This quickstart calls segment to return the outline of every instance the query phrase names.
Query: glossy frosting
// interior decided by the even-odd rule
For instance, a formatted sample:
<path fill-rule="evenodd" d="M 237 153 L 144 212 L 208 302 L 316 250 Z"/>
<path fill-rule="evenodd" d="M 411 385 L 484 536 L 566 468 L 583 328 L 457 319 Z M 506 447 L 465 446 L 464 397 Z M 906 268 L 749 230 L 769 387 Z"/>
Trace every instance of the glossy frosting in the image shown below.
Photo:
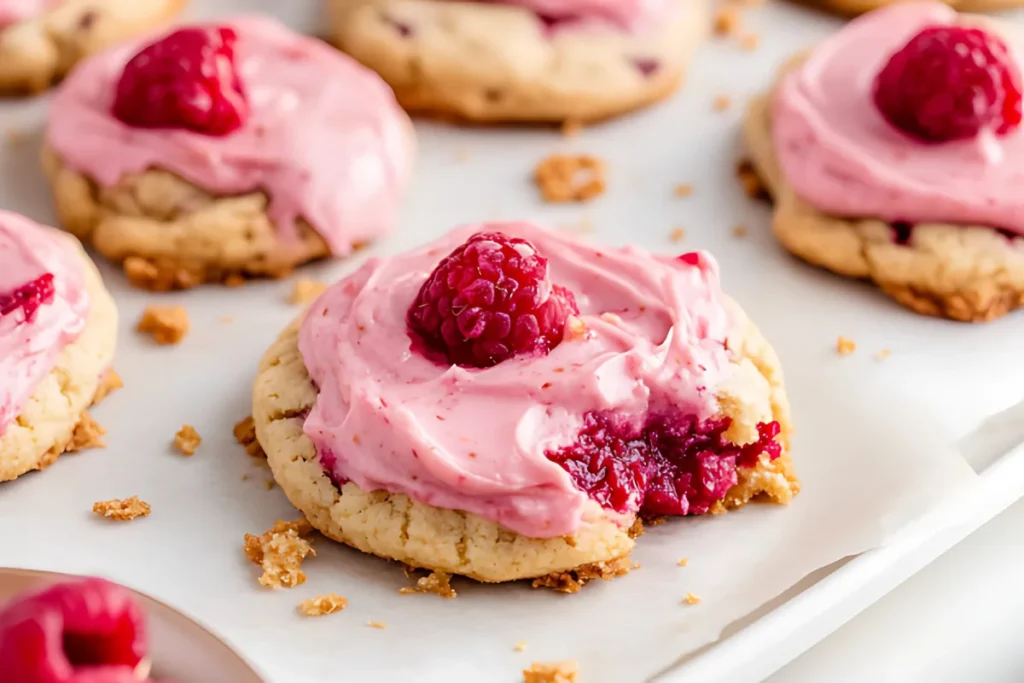
<path fill-rule="evenodd" d="M 506 4 L 519 5 L 550 17 L 568 17 L 600 20 L 610 22 L 622 27 L 630 28 L 648 25 L 652 21 L 667 11 L 671 0 L 489 0 Z"/>
<path fill-rule="evenodd" d="M 411 172 L 411 131 L 388 86 L 375 74 L 320 41 L 296 34 L 270 18 L 248 17 L 229 23 L 237 31 L 236 62 L 250 105 L 250 116 L 241 129 L 220 138 L 180 129 L 146 129 L 130 127 L 111 116 L 114 88 L 125 63 L 143 46 L 137 41 L 92 57 L 76 68 L 54 98 L 47 133 L 48 144 L 73 168 L 110 187 L 127 174 L 157 167 L 172 171 L 211 193 L 227 195 L 266 190 L 270 198 L 269 213 L 285 240 L 296 236 L 296 218 L 307 219 L 336 254 L 347 254 L 354 245 L 389 233 L 395 223 L 398 197 Z"/>
<path fill-rule="evenodd" d="M 0 435 L 20 412 L 25 402 L 53 367 L 59 353 L 80 335 L 85 326 L 89 308 L 89 298 L 84 281 L 81 259 L 68 239 L 52 229 L 42 227 L 19 215 L 0 211 L 0 293 L 10 292 L 47 273 L 53 274 L 55 294 L 50 303 L 41 305 L 28 322 L 21 309 L 0 318 Z"/>
<path fill-rule="evenodd" d="M 702 252 L 695 267 L 633 247 L 614 249 L 598 247 L 524 223 L 468 225 L 417 251 L 397 257 L 373 260 L 329 289 L 313 305 L 301 328 L 298 347 L 320 394 L 304 426 L 320 453 L 330 453 L 336 479 L 349 479 L 364 489 L 400 492 L 433 506 L 471 511 L 532 538 L 572 534 L 584 520 L 585 494 L 576 489 L 564 469 L 546 459 L 545 452 L 571 442 L 589 411 L 612 410 L 635 416 L 670 406 L 705 417 L 715 411 L 714 387 L 732 371 L 724 344 L 730 325 L 714 261 Z M 411 351 L 405 316 L 421 285 L 440 260 L 472 234 L 495 231 L 529 239 L 548 260 L 552 281 L 574 291 L 587 332 L 583 338 L 568 338 L 545 357 L 510 360 L 484 370 L 440 366 Z"/>
<path fill-rule="evenodd" d="M 1003 138 L 984 133 L 978 139 L 928 145 L 912 140 L 888 124 L 872 104 L 872 81 L 891 55 L 926 25 L 948 25 L 963 20 L 944 3 L 900 3 L 862 16 L 816 47 L 800 66 L 785 76 L 775 94 L 772 116 L 774 144 L 783 172 L 796 194 L 823 212 L 851 217 L 875 217 L 892 222 L 937 222 L 990 226 L 1024 234 L 1024 135 L 1018 130 Z M 1020 41 L 1005 35 L 1011 50 L 1020 58 Z"/>

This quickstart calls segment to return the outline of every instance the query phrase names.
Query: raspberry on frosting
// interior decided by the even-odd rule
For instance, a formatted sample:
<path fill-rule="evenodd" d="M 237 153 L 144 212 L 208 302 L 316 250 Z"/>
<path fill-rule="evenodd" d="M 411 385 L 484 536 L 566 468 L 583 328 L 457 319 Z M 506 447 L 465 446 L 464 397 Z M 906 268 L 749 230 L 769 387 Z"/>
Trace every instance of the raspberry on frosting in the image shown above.
<path fill-rule="evenodd" d="M 874 80 L 874 104 L 888 122 L 908 135 L 927 142 L 940 142 L 973 138 L 986 129 L 1003 136 L 1019 127 L 1022 116 L 1021 78 L 1019 68 L 1005 43 L 998 37 L 983 29 L 958 26 L 929 26 L 918 32 L 890 58 Z"/>
<path fill-rule="evenodd" d="M 408 313 L 408 325 L 414 340 L 422 341 L 430 351 L 441 354 L 449 363 L 473 367 L 490 367 L 512 357 L 547 354 L 562 341 L 567 317 L 578 312 L 573 293 L 550 283 L 547 260 L 527 239 L 509 237 L 501 233 L 478 233 L 445 257 L 425 281 Z"/>
<path fill-rule="evenodd" d="M 55 291 L 54 286 L 54 277 L 52 273 L 44 273 L 38 277 L 8 292 L 0 292 L 0 317 L 10 315 L 20 309 L 23 315 L 22 319 L 26 322 L 31 322 L 40 306 L 47 304 L 53 301 Z"/>
<path fill-rule="evenodd" d="M 248 104 L 234 63 L 235 30 L 225 27 L 191 27 L 178 30 L 145 47 L 127 63 L 117 84 L 113 112 L 116 118 L 131 126 L 150 128 L 182 128 L 209 135 L 219 136 L 229 134 L 244 124 L 248 111 Z"/>

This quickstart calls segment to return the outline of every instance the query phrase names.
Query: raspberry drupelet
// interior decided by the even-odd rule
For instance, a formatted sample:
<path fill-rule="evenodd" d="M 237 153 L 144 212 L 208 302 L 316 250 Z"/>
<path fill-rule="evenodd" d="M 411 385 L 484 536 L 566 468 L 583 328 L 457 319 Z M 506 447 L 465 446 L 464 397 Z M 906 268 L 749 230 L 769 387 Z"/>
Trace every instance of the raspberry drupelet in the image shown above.
<path fill-rule="evenodd" d="M 9 292 L 0 293 L 0 317 L 10 315 L 20 309 L 23 314 L 23 321 L 32 321 L 39 307 L 52 302 L 54 295 L 54 276 L 50 273 L 46 273 Z"/>

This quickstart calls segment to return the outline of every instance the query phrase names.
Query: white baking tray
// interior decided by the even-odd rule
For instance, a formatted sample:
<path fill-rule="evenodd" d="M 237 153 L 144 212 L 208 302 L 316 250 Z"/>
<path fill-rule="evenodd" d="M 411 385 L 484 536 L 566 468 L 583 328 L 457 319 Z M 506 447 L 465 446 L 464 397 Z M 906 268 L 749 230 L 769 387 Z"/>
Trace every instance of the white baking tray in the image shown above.
<path fill-rule="evenodd" d="M 1023 314 L 973 327 L 911 315 L 868 286 L 821 273 L 787 256 L 769 235 L 770 208 L 745 199 L 735 180 L 740 115 L 746 98 L 768 86 L 777 64 L 840 25 L 840 21 L 798 6 L 770 3 L 744 13 L 745 24 L 762 38 L 758 50 L 746 53 L 733 41 L 714 42 L 701 49 L 684 92 L 665 105 L 566 140 L 555 131 L 460 129 L 432 123 L 417 124 L 422 154 L 399 233 L 370 251 L 389 254 L 422 242 L 459 223 L 491 219 L 531 218 L 566 229 L 583 229 L 612 244 L 638 242 L 658 251 L 707 248 L 721 260 L 726 288 L 757 321 L 804 393 L 793 397 L 796 410 L 817 398 L 806 393 L 808 376 L 822 377 L 822 400 L 868 386 L 883 394 L 899 394 L 951 441 L 974 434 L 964 447 L 982 476 L 899 529 L 887 545 L 816 572 L 781 596 L 726 628 L 721 639 L 663 671 L 658 681 L 757 681 L 816 642 L 1024 494 L 1024 455 L 1014 449 L 1024 438 L 1012 417 L 981 427 L 985 419 L 1016 403 L 1024 395 Z M 209 288 L 161 297 L 128 289 L 115 269 L 103 266 L 104 275 L 119 304 L 123 318 L 117 367 L 128 386 L 93 413 L 109 430 L 110 448 L 63 459 L 49 471 L 0 488 L 0 565 L 104 574 L 152 594 L 211 625 L 276 683 L 334 680 L 348 676 L 329 649 L 344 646 L 352 663 L 420 658 L 401 628 L 345 634 L 344 642 L 329 637 L 339 619 L 382 618 L 360 612 L 358 599 L 340 617 L 328 617 L 313 626 L 294 626 L 289 612 L 301 597 L 333 590 L 349 595 L 394 585 L 396 570 L 372 558 L 325 547 L 317 562 L 346 562 L 345 585 L 333 583 L 329 572 L 310 572 L 309 592 L 261 593 L 240 551 L 241 531 L 259 532 L 294 515 L 279 490 L 265 491 L 266 471 L 253 467 L 230 437 L 231 426 L 249 412 L 249 392 L 257 358 L 296 310 L 287 304 L 288 282 L 255 283 L 240 290 Z M 52 222 L 48 189 L 37 166 L 40 134 L 47 103 L 45 98 L 0 103 L 0 126 L 18 134 L 0 150 L 0 206 Z M 438 619 L 423 627 L 466 642 L 445 663 L 445 681 L 518 681 L 516 671 L 531 660 L 578 656 L 533 639 L 526 654 L 492 654 L 494 679 L 484 679 L 471 665 L 483 635 L 461 620 L 463 597 L 439 618 L 429 597 L 411 599 L 408 618 Z M 529 181 L 533 163 L 550 153 L 569 150 L 596 154 L 610 163 L 609 194 L 591 205 L 551 207 L 540 204 Z M 310 33 L 325 33 L 316 0 L 195 0 L 192 17 L 214 17 L 240 11 L 266 11 Z M 153 348 L 131 330 L 144 306 L 153 303 L 182 302 L 191 314 L 193 331 L 178 348 Z M 93 501 L 139 494 L 154 506 L 148 520 L 113 527 L 98 524 L 89 511 Z M 176 428 L 194 424 L 205 439 L 194 459 L 184 462 L 168 445 Z M 354 262 L 314 266 L 302 274 L 327 280 L 350 270 Z M 856 340 L 859 353 L 840 360 L 833 349 L 838 334 Z M 303 638 L 267 639 L 277 620 L 283 629 L 303 629 Z M 671 189 L 680 182 L 694 185 L 692 198 L 673 198 Z M 725 112 L 713 111 L 713 100 L 724 93 L 733 103 Z M 676 226 L 687 231 L 681 246 L 668 240 Z M 909 434 L 908 442 L 932 443 L 934 434 Z M 893 353 L 883 364 L 870 359 L 881 348 Z M 731 233 L 738 223 L 749 231 L 742 240 Z M 797 468 L 802 457 L 828 457 L 828 453 L 797 453 Z M 617 591 L 615 582 L 592 590 Z M 581 683 L 601 678 L 591 670 Z"/>

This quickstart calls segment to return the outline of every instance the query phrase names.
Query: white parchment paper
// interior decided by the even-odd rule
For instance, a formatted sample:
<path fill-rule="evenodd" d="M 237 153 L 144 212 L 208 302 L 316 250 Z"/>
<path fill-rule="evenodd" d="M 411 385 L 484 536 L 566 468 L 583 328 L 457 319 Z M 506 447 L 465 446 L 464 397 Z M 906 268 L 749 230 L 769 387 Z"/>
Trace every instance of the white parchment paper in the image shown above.
<path fill-rule="evenodd" d="M 727 290 L 744 306 L 779 352 L 787 374 L 797 431 L 793 454 L 805 489 L 789 508 L 756 505 L 722 517 L 674 521 L 648 530 L 634 557 L 643 566 L 626 577 L 566 597 L 521 586 L 487 587 L 456 580 L 457 600 L 396 593 L 407 581 L 398 566 L 322 541 L 305 567 L 310 581 L 296 589 L 269 593 L 256 584 L 257 569 L 241 555 L 242 536 L 295 516 L 279 489 L 266 489 L 267 471 L 254 466 L 230 437 L 233 424 L 249 412 L 250 383 L 260 354 L 296 311 L 286 303 L 290 282 L 257 283 L 237 290 L 210 288 L 163 296 L 131 291 L 111 267 L 103 271 L 123 311 L 117 367 L 128 386 L 93 412 L 109 431 L 109 448 L 62 459 L 52 470 L 0 486 L 0 564 L 102 574 L 148 592 L 190 613 L 220 633 L 277 683 L 313 681 L 421 681 L 427 683 L 515 682 L 532 660 L 579 659 L 585 683 L 631 683 L 648 680 L 717 638 L 722 629 L 750 614 L 814 570 L 884 542 L 886 536 L 945 496 L 973 483 L 975 475 L 953 445 L 983 418 L 1019 400 L 1024 381 L 1019 341 L 1024 335 L 1024 317 L 1017 315 L 984 327 L 914 317 L 869 287 L 819 272 L 787 256 L 769 236 L 769 209 L 745 198 L 734 179 L 738 123 L 744 99 L 768 84 L 776 63 L 839 25 L 836 21 L 802 8 L 772 3 L 743 16 L 763 41 L 755 53 L 723 41 L 702 48 L 686 90 L 663 107 L 565 139 L 553 131 L 463 129 L 420 123 L 421 160 L 399 233 L 369 250 L 371 254 L 395 253 L 435 237 L 460 222 L 530 217 L 558 227 L 588 226 L 592 238 L 615 244 L 636 242 L 660 252 L 707 247 L 719 258 Z M 0 205 L 48 222 L 53 217 L 37 159 L 46 100 L 0 103 L 0 125 L 22 134 L 0 150 Z M 599 155 L 610 164 L 609 194 L 588 205 L 551 207 L 539 204 L 528 177 L 542 156 L 567 149 Z M 315 0 L 196 0 L 192 16 L 209 17 L 262 9 L 310 32 L 322 32 Z M 184 304 L 192 317 L 192 332 L 178 348 L 156 348 L 131 331 L 143 307 L 154 302 Z M 107 524 L 89 513 L 93 501 L 138 495 L 153 505 L 153 516 L 128 524 Z M 345 612 L 320 619 L 302 619 L 294 612 L 299 600 L 333 590 L 350 598 Z M 177 456 L 169 445 L 177 428 L 193 424 L 205 440 L 193 458 Z M 356 261 L 312 268 L 303 275 L 331 279 L 354 268 Z M 840 358 L 834 350 L 839 334 L 858 342 L 857 353 Z M 732 97 L 732 109 L 714 113 L 711 102 L 718 93 Z M 675 198 L 671 190 L 680 182 L 694 185 L 693 197 Z M 676 226 L 687 231 L 682 245 L 668 239 Z M 687 591 L 701 597 L 700 605 L 681 604 Z M 736 224 L 747 226 L 747 238 L 732 236 Z M 385 630 L 367 628 L 368 619 L 388 623 Z M 883 362 L 873 356 L 883 348 L 892 352 Z"/>

